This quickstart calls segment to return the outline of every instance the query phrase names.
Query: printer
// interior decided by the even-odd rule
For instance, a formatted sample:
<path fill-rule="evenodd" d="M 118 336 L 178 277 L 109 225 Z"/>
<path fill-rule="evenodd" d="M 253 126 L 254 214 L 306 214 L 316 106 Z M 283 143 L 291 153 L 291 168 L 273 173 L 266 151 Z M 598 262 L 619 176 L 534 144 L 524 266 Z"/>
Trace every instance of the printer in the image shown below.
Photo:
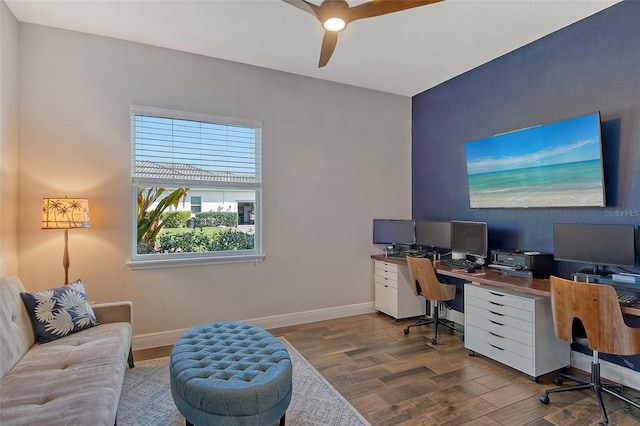
<path fill-rule="evenodd" d="M 507 275 L 526 277 L 548 278 L 552 271 L 553 265 L 553 255 L 548 253 L 542 253 L 535 251 L 521 251 L 491 250 L 491 264 L 499 266 L 503 273 Z"/>

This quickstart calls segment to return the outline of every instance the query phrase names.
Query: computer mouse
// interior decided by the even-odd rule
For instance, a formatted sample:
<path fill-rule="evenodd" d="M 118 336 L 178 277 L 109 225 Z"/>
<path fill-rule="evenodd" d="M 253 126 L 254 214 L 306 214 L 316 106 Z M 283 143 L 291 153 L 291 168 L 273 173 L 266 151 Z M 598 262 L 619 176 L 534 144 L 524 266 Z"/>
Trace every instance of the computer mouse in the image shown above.
<path fill-rule="evenodd" d="M 477 268 L 475 266 L 471 266 L 467 268 L 466 267 L 465 272 L 470 273 L 475 272 Z"/>

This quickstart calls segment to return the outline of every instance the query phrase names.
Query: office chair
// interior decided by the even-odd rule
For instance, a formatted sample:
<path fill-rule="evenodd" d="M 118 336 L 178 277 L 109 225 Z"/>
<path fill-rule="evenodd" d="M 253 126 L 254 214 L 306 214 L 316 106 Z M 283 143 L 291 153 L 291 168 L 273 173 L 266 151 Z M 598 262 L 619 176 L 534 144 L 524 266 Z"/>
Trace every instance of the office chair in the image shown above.
<path fill-rule="evenodd" d="M 640 329 L 627 326 L 624 322 L 615 289 L 609 285 L 578 282 L 550 276 L 552 313 L 555 333 L 557 337 L 570 343 L 574 342 L 587 345 L 593 352 L 593 359 L 591 365 L 591 376 L 589 381 L 562 374 L 561 376 L 575 381 L 580 384 L 547 390 L 538 398 L 542 404 L 549 404 L 549 393 L 590 389 L 594 392 L 604 420 L 598 424 L 608 425 L 608 419 L 602 396 L 603 391 L 639 409 L 640 405 L 621 395 L 622 387 L 617 385 L 605 385 L 601 382 L 599 358 L 599 352 L 617 355 L 634 355 L 640 353 Z M 553 381 L 559 386 L 562 382 L 561 378 Z"/>
<path fill-rule="evenodd" d="M 427 258 L 422 258 L 406 257 L 413 291 L 416 296 L 422 296 L 428 301 L 434 301 L 433 323 L 435 324 L 435 336 L 431 341 L 432 344 L 438 344 L 438 326 L 443 325 L 455 331 L 458 331 L 450 321 L 441 321 L 439 318 L 439 302 L 446 302 L 454 299 L 456 292 L 456 286 L 451 284 L 445 284 L 438 281 L 432 261 Z M 430 321 L 419 320 L 417 323 L 409 326 L 404 329 L 404 333 L 408 334 L 410 328 L 431 323 Z"/>

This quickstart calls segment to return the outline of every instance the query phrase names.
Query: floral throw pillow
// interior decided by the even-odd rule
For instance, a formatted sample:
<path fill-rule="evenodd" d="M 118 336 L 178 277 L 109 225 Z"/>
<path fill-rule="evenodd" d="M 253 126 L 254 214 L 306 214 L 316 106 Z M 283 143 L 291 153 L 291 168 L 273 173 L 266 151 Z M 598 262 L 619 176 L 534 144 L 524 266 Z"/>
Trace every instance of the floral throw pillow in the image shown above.
<path fill-rule="evenodd" d="M 62 287 L 45 290 L 32 293 L 21 292 L 22 299 L 30 316 L 31 321 L 36 338 L 36 342 L 41 343 L 49 342 L 84 329 L 92 327 L 98 324 L 93 311 L 87 299 L 85 289 L 82 280 L 77 280 Z"/>

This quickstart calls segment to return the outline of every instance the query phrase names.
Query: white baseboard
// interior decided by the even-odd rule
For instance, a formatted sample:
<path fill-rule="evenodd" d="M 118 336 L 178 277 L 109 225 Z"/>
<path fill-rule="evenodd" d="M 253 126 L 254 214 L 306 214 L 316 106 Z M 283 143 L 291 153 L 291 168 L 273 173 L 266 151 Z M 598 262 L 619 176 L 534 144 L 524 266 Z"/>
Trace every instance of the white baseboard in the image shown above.
<path fill-rule="evenodd" d="M 600 360 L 600 369 L 601 377 L 622 385 L 635 389 L 640 389 L 640 372 L 609 362 Z M 572 365 L 574 367 L 589 373 L 591 369 L 592 356 L 587 355 L 580 352 L 571 351 Z"/>
<path fill-rule="evenodd" d="M 375 312 L 374 302 L 336 307 L 274 316 L 242 320 L 241 321 L 249 323 L 265 329 L 269 329 L 314 322 Z M 173 345 L 177 340 L 187 329 L 180 329 L 161 332 L 136 335 L 133 336 L 133 349 L 138 350 Z"/>

